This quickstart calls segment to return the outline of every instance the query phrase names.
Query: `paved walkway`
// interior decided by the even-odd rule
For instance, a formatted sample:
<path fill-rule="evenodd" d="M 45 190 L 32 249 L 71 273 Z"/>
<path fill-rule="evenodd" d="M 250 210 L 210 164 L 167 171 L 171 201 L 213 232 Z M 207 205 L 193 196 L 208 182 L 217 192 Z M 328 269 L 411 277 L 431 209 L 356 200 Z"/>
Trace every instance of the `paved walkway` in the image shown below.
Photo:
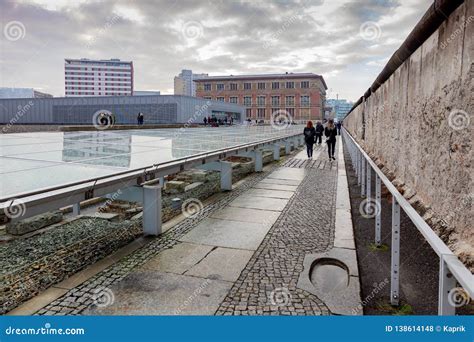
<path fill-rule="evenodd" d="M 314 159 L 309 161 L 303 151 L 277 165 L 266 167 L 263 173 L 252 175 L 232 191 L 211 205 L 206 206 L 197 216 L 186 219 L 156 239 L 59 298 L 38 312 L 38 314 L 149 315 L 172 314 L 231 315 L 318 315 L 331 313 L 325 304 L 315 296 L 296 287 L 306 254 L 325 252 L 333 246 L 336 207 L 337 163 L 327 161 L 326 146 L 315 146 Z"/>

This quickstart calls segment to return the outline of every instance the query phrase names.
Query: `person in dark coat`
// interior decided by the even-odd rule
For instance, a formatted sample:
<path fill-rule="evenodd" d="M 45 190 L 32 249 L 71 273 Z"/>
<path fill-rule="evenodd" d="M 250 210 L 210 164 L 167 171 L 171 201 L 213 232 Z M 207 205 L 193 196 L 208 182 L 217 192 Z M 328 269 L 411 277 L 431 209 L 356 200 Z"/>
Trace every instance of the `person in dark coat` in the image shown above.
<path fill-rule="evenodd" d="M 303 131 L 306 145 L 308 158 L 312 158 L 313 152 L 313 147 L 315 140 L 316 132 L 314 127 L 312 121 L 308 121 L 306 126 Z"/>
<path fill-rule="evenodd" d="M 341 129 L 342 124 L 339 120 L 336 125 L 337 131 L 338 131 L 338 135 L 341 135 L 340 131 Z"/>
<path fill-rule="evenodd" d="M 324 133 L 324 127 L 320 121 L 318 121 L 315 128 L 316 133 L 316 137 L 315 142 L 321 145 L 322 141 L 322 136 Z"/>
<path fill-rule="evenodd" d="M 328 145 L 328 152 L 329 160 L 336 160 L 334 156 L 335 152 L 336 141 L 337 131 L 336 127 L 334 124 L 334 120 L 330 119 L 325 129 L 325 136 L 327 137 L 326 141 Z"/>

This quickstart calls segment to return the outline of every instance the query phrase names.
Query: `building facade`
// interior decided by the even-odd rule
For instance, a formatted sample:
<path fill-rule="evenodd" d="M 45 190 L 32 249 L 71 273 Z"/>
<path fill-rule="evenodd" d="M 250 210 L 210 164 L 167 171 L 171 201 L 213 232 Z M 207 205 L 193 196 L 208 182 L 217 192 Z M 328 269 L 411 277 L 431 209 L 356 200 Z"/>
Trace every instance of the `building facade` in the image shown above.
<path fill-rule="evenodd" d="M 118 59 L 102 60 L 94 60 L 82 58 L 83 59 L 65 59 L 65 97 L 92 96 L 108 96 L 133 95 L 134 83 L 133 61 L 122 61 Z"/>
<path fill-rule="evenodd" d="M 344 118 L 351 109 L 352 108 L 354 103 L 346 100 L 344 99 L 328 99 L 327 101 L 327 105 L 332 108 L 331 112 L 334 118 L 338 121 L 343 121 Z"/>
<path fill-rule="evenodd" d="M 51 98 L 54 97 L 50 94 L 38 91 L 32 88 L 16 88 L 0 87 L 0 98 L 4 99 L 11 98 Z"/>
<path fill-rule="evenodd" d="M 241 122 L 245 114 L 245 108 L 236 104 L 226 103 L 185 96 L 165 95 L 155 96 L 134 96 L 68 97 L 61 97 L 38 99 L 0 99 L 0 124 L 41 124 L 64 125 L 92 125 L 98 114 L 104 112 L 112 114 L 116 125 L 137 124 L 137 116 L 140 111 L 144 116 L 144 124 L 199 124 L 203 122 L 204 117 L 228 118 L 232 117 L 236 123 Z"/>
<path fill-rule="evenodd" d="M 310 73 L 286 73 L 280 74 L 229 76 L 214 76 L 195 80 L 197 89 L 196 96 L 211 100 L 242 105 L 246 107 L 246 117 L 259 122 L 270 122 L 272 118 L 281 117 L 282 113 L 289 116 L 293 122 L 302 123 L 308 120 L 322 120 L 324 115 L 324 106 L 327 87 L 322 75 Z"/>
<path fill-rule="evenodd" d="M 174 81 L 174 95 L 196 96 L 196 85 L 194 82 L 194 80 L 202 78 L 206 78 L 209 74 L 193 74 L 191 70 L 183 69 L 181 73 L 177 76 L 175 76 Z"/>
<path fill-rule="evenodd" d="M 147 90 L 143 91 L 134 91 L 133 95 L 136 96 L 146 96 L 155 95 L 159 95 L 161 94 L 160 91 L 152 91 Z"/>

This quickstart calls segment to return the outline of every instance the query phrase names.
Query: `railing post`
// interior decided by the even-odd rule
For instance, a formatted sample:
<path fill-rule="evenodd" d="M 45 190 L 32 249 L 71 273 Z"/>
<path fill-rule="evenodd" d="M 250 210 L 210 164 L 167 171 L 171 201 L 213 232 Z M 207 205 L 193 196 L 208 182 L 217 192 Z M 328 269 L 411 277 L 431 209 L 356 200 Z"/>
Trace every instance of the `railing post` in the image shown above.
<path fill-rule="evenodd" d="M 81 210 L 80 203 L 76 203 L 72 205 L 72 211 L 74 216 L 80 215 Z"/>
<path fill-rule="evenodd" d="M 231 191 L 232 189 L 232 163 L 230 162 L 224 161 L 220 161 L 221 170 L 220 172 L 221 190 L 224 191 Z"/>
<path fill-rule="evenodd" d="M 278 161 L 280 158 L 280 145 L 281 144 L 277 143 L 273 145 L 273 157 L 274 161 Z"/>
<path fill-rule="evenodd" d="M 375 194 L 376 206 L 375 229 L 375 242 L 376 246 L 381 246 L 381 214 L 382 210 L 381 193 L 381 181 L 380 177 L 376 174 L 376 189 Z"/>
<path fill-rule="evenodd" d="M 440 257 L 439 276 L 439 283 L 438 306 L 438 315 L 442 315 L 444 316 L 451 315 L 455 315 L 455 307 L 450 303 L 449 298 L 450 292 L 456 285 L 456 281 L 449 269 L 444 259 L 443 253 Z"/>
<path fill-rule="evenodd" d="M 161 212 L 162 208 L 161 193 L 162 185 L 157 185 L 143 186 L 143 228 L 145 235 L 149 235 L 156 236 L 162 234 L 162 225 Z"/>
<path fill-rule="evenodd" d="M 399 306 L 399 271 L 400 249 L 400 206 L 394 197 L 392 197 L 392 233 L 391 256 L 391 305 L 395 306 Z"/>
<path fill-rule="evenodd" d="M 263 152 L 260 150 L 255 150 L 254 153 L 255 153 L 255 157 L 254 161 L 255 165 L 255 172 L 262 172 L 263 170 Z"/>
<path fill-rule="evenodd" d="M 291 141 L 287 139 L 285 142 L 285 154 L 288 155 L 291 153 Z"/>
<path fill-rule="evenodd" d="M 358 185 L 361 185 L 361 181 L 362 175 L 361 176 L 362 170 L 362 155 L 360 150 L 357 151 L 358 157 L 358 166 L 357 164 L 358 171 L 357 173 Z"/>
<path fill-rule="evenodd" d="M 367 187 L 366 194 L 367 202 L 370 202 L 371 200 L 371 178 L 372 170 L 370 164 L 368 160 L 366 160 L 366 172 L 367 178 L 366 189 Z"/>
<path fill-rule="evenodd" d="M 365 185 L 366 180 L 365 169 L 366 163 L 365 159 L 363 155 L 361 155 L 362 159 L 361 168 L 361 197 L 365 197 L 366 187 L 366 183 Z"/>

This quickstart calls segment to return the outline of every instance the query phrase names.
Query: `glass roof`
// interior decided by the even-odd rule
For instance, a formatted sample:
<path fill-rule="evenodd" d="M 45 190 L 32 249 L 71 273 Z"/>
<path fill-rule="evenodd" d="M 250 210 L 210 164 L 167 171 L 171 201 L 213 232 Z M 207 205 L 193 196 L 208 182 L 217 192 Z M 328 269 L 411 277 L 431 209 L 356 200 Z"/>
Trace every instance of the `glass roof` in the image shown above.
<path fill-rule="evenodd" d="M 79 132 L 55 132 L 0 134 L 0 197 L 13 197 L 17 194 L 108 175 L 132 169 L 150 166 L 201 153 L 272 138 L 285 136 L 302 131 L 302 126 L 294 126 L 284 129 L 276 129 L 270 126 L 247 127 L 243 126 L 232 127 L 134 130 Z"/>

